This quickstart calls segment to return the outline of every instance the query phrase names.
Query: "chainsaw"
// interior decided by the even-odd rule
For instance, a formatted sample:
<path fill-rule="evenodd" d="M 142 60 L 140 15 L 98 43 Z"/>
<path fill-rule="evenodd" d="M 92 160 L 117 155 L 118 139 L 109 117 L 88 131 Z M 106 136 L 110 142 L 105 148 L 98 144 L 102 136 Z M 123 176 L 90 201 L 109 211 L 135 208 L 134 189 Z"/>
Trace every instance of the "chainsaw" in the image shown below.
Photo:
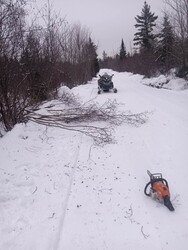
<path fill-rule="evenodd" d="M 170 211 L 174 211 L 174 208 L 170 200 L 170 195 L 168 183 L 162 176 L 162 174 L 160 173 L 151 174 L 150 171 L 147 170 L 147 172 L 150 178 L 150 182 L 147 183 L 144 190 L 145 195 L 150 196 L 150 197 L 163 203 Z M 150 187 L 150 191 L 148 193 L 148 187 Z"/>

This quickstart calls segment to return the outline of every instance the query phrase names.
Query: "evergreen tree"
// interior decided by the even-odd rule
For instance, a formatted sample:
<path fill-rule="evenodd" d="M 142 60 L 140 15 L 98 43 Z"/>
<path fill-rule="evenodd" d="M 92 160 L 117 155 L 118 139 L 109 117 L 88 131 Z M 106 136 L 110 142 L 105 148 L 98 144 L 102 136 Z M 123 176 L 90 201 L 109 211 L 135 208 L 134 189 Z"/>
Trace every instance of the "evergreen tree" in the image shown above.
<path fill-rule="evenodd" d="M 126 51 L 123 39 L 122 40 L 120 50 L 120 55 L 119 53 L 120 60 L 124 60 L 125 59 L 127 55 L 126 56 Z"/>
<path fill-rule="evenodd" d="M 103 61 L 104 61 L 108 59 L 108 56 L 106 52 L 104 51 L 103 51 L 102 55 L 103 59 L 102 57 Z"/>
<path fill-rule="evenodd" d="M 99 71 L 99 65 L 98 56 L 96 50 L 97 52 L 97 47 L 92 41 L 90 37 L 89 40 L 87 44 L 86 45 L 85 51 L 85 55 L 87 62 L 87 66 L 89 67 L 90 75 L 93 77 L 97 76 L 96 75 Z"/>
<path fill-rule="evenodd" d="M 153 14 L 150 10 L 150 7 L 145 0 L 144 5 L 140 17 L 138 14 L 135 18 L 135 19 L 137 23 L 134 27 L 138 28 L 138 32 L 136 34 L 135 32 L 134 45 L 138 45 L 140 46 L 140 50 L 149 51 L 152 47 L 153 42 L 155 37 L 154 36 L 152 32 L 153 31 L 153 27 L 156 26 L 155 22 L 158 17 L 157 15 L 156 17 L 154 12 Z"/>
<path fill-rule="evenodd" d="M 162 64 L 165 69 L 166 73 L 172 66 L 173 68 L 173 47 L 175 40 L 175 38 L 172 27 L 171 25 L 167 14 L 165 14 L 162 26 L 162 28 L 159 38 L 160 36 L 159 47 L 159 60 Z"/>

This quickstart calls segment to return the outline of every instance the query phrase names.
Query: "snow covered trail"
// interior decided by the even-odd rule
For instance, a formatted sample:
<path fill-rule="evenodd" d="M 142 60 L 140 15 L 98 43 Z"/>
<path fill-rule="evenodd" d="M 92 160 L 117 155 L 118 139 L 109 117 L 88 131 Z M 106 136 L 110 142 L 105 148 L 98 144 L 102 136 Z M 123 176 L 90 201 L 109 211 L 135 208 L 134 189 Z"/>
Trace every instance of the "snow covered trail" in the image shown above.
<path fill-rule="evenodd" d="M 30 122 L 26 125 L 18 125 L 10 132 L 6 136 L 0 140 L 0 157 L 3 164 L 1 167 L 1 184 L 0 205 L 1 210 L 0 219 L 0 228 L 1 236 L 0 249 L 3 250 L 15 249 L 19 250 L 32 249 L 55 249 L 54 247 L 57 243 L 57 235 L 61 229 L 60 224 L 62 219 L 63 209 L 66 210 L 68 196 L 70 191 L 71 179 L 74 173 L 74 167 L 80 143 L 80 135 L 53 128 L 48 128 Z"/>
<path fill-rule="evenodd" d="M 109 98 L 116 98 L 118 102 L 124 103 L 125 108 L 134 112 L 152 111 L 148 123 L 138 128 L 123 125 L 117 128 L 115 135 L 117 143 L 100 148 L 96 148 L 85 141 L 85 145 L 80 156 L 82 160 L 79 165 L 80 170 L 76 172 L 74 184 L 62 233 L 59 248 L 67 250 L 76 249 L 133 249 L 151 249 L 186 249 L 188 241 L 188 217 L 187 213 L 188 205 L 188 195 L 184 192 L 188 175 L 187 166 L 188 159 L 187 152 L 188 142 L 187 117 L 188 91 L 180 92 L 147 87 L 139 84 L 141 77 L 129 74 L 115 73 L 114 82 L 118 90 L 118 94 L 102 94 L 95 100 L 102 103 Z M 164 177 L 168 179 L 172 196 L 172 201 L 176 211 L 172 213 L 165 207 L 144 196 L 143 192 L 145 184 L 150 180 L 146 172 L 147 168 L 152 172 L 162 172 Z"/>
<path fill-rule="evenodd" d="M 70 165 L 72 169 L 71 173 L 70 174 L 70 179 L 65 198 L 65 200 L 63 200 L 62 207 L 62 214 L 60 220 L 59 227 L 56 238 L 54 242 L 53 250 L 54 249 L 58 249 L 59 244 L 61 237 L 61 233 L 63 229 L 65 217 L 67 212 L 68 205 L 72 187 L 74 178 L 77 165 L 81 144 L 81 138 L 76 150 L 75 151 L 75 155 L 73 156 L 73 160 L 71 164 Z M 62 195 L 64 195 L 63 193 Z"/>
<path fill-rule="evenodd" d="M 143 76 L 128 73 L 119 73 L 106 70 L 110 73 L 114 73 L 114 84 L 119 93 L 103 93 L 97 96 L 97 77 L 88 84 L 77 87 L 71 90 L 74 94 L 79 95 L 83 102 L 87 102 L 91 99 L 101 104 L 110 99 L 115 99 L 122 104 L 119 108 L 123 110 L 129 110 L 134 113 L 148 111 L 150 116 L 146 124 L 136 127 L 124 124 L 116 128 L 114 135 L 116 143 L 100 147 L 93 145 L 91 138 L 76 133 L 55 128 L 48 128 L 30 122 L 26 125 L 18 125 L 0 140 L 0 157 L 1 161 L 0 172 L 0 183 L 2 191 L 0 195 L 0 233 L 1 237 L 0 250 L 97 250 L 122 250 L 126 249 L 131 250 L 139 249 L 146 250 L 152 249 L 157 250 L 162 249 L 166 250 L 187 249 L 188 241 L 188 199 L 187 186 L 188 172 L 187 168 L 188 158 L 187 150 L 188 146 L 188 90 L 178 91 L 152 88 L 141 84 Z M 167 208 L 144 195 L 144 188 L 149 179 L 147 175 L 147 169 L 153 172 L 161 172 L 169 183 L 172 202 L 175 208 L 175 212 L 170 212 Z"/>

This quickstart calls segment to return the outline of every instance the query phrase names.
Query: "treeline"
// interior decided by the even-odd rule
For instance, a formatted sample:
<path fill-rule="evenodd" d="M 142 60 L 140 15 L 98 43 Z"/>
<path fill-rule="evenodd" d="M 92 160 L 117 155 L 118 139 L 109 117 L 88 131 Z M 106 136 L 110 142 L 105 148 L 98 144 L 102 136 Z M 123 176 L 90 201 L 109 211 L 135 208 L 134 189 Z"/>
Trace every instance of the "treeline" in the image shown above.
<path fill-rule="evenodd" d="M 41 18 L 45 25 L 41 26 L 33 20 L 38 20 L 38 16 L 29 23 L 33 23 L 28 27 L 28 12 L 26 0 L 0 0 L 0 120 L 3 124 L 6 131 L 11 130 L 15 124 L 24 121 L 24 115 L 27 108 L 37 104 L 46 99 L 55 92 L 60 85 L 64 83 L 70 87 L 85 83 L 97 74 L 99 70 L 97 55 L 97 48 L 91 39 L 89 31 L 80 25 L 69 25 L 66 20 L 58 17 L 52 11 L 50 6 L 42 10 L 46 12 L 41 14 Z"/>
<path fill-rule="evenodd" d="M 169 11 L 164 13 L 162 23 L 157 25 L 158 17 L 151 11 L 151 7 L 145 1 L 140 15 L 135 16 L 135 27 L 137 31 L 134 36 L 134 47 L 132 53 L 127 53 L 123 39 L 122 39 L 119 53 L 113 57 L 108 57 L 104 50 L 102 60 L 100 60 L 100 68 L 111 68 L 118 71 L 127 71 L 144 75 L 148 77 L 154 76 L 160 73 L 164 74 L 168 74 L 172 68 L 176 68 L 176 75 L 188 79 L 188 0 L 164 0 Z"/>
<path fill-rule="evenodd" d="M 11 130 L 15 124 L 25 121 L 25 115 L 27 108 L 36 105 L 50 97 L 54 97 L 59 86 L 65 84 L 71 88 L 77 85 L 85 83 L 97 74 L 99 68 L 109 68 L 119 71 L 127 71 L 144 75 L 148 77 L 154 76 L 160 73 L 168 74 L 172 68 L 176 68 L 176 75 L 188 79 L 188 0 L 164 0 L 168 8 L 168 12 L 164 12 L 163 21 L 159 25 L 159 18 L 151 11 L 151 7 L 145 1 L 140 15 L 135 16 L 135 27 L 137 31 L 134 37 L 134 47 L 130 53 L 127 53 L 123 38 L 120 45 L 119 53 L 113 57 L 109 57 L 104 51 L 102 59 L 98 61 L 97 48 L 92 39 L 88 30 L 80 25 L 70 25 L 67 20 L 59 17 L 53 12 L 48 0 L 47 6 L 41 10 L 30 21 L 27 5 L 27 0 L 0 0 L 0 121 L 3 125 L 6 131 Z"/>

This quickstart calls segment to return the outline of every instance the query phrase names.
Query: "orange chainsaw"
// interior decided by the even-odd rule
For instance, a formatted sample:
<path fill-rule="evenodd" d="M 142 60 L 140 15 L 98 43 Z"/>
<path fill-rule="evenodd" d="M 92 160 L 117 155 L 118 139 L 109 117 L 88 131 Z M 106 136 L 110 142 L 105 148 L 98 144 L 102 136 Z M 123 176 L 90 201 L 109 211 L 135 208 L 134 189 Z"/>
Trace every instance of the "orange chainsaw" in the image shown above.
<path fill-rule="evenodd" d="M 170 195 L 168 183 L 162 176 L 162 174 L 160 173 L 151 174 L 150 171 L 147 170 L 147 172 L 150 177 L 150 182 L 147 183 L 144 190 L 145 195 L 149 196 L 154 199 L 159 200 L 159 201 L 164 203 L 164 204 L 170 211 L 174 211 L 174 208 L 170 200 Z M 148 192 L 147 190 L 150 185 L 150 191 Z"/>

